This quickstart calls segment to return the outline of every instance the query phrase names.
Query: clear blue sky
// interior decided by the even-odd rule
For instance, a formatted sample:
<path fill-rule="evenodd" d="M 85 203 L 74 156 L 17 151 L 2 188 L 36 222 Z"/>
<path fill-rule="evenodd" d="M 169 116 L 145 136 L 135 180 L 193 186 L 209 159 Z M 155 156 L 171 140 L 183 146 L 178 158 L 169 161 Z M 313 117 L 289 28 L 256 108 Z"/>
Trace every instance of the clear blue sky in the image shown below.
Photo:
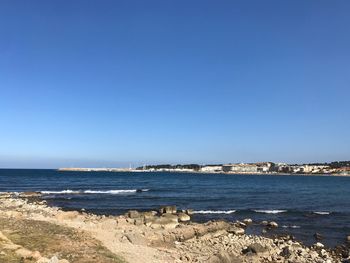
<path fill-rule="evenodd" d="M 66 1 L 31 1 L 1 0 L 0 5 L 0 167 L 118 166 L 148 163 L 210 163 L 270 161 L 302 162 L 350 160 L 350 1 L 295 0 L 283 1 L 203 1 L 163 1 Z"/>

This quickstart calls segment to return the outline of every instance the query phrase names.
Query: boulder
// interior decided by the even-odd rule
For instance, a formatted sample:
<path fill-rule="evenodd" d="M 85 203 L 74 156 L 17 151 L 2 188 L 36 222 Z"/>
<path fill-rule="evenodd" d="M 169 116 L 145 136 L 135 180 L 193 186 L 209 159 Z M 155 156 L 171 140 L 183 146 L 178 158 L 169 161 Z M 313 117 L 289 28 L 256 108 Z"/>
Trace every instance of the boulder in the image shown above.
<path fill-rule="evenodd" d="M 270 221 L 267 226 L 271 228 L 277 228 L 278 226 L 278 224 L 274 221 Z"/>
<path fill-rule="evenodd" d="M 323 248 L 324 246 L 322 243 L 318 242 L 315 244 L 314 243 L 314 247 L 317 248 Z"/>
<path fill-rule="evenodd" d="M 33 251 L 31 254 L 31 258 L 35 260 L 39 260 L 41 257 L 41 255 L 39 251 Z"/>
<path fill-rule="evenodd" d="M 247 227 L 247 223 L 246 225 L 245 223 L 240 221 L 236 221 L 235 224 L 235 226 L 243 228 L 246 228 Z"/>
<path fill-rule="evenodd" d="M 22 194 L 21 192 L 19 196 L 22 197 L 40 197 L 41 195 L 41 193 L 39 192 L 23 192 Z"/>
<path fill-rule="evenodd" d="M 195 237 L 196 233 L 194 228 L 192 227 L 179 227 L 177 230 L 176 234 L 175 232 L 176 239 L 180 241 L 184 241 L 192 238 Z"/>
<path fill-rule="evenodd" d="M 262 221 L 260 224 L 264 226 L 267 226 L 268 225 L 268 221 Z"/>
<path fill-rule="evenodd" d="M 252 219 L 248 218 L 247 218 L 243 220 L 243 224 L 244 223 L 247 225 L 252 223 L 253 222 Z"/>
<path fill-rule="evenodd" d="M 267 248 L 258 243 L 254 243 L 250 245 L 247 248 L 242 250 L 242 253 L 245 254 L 251 254 L 249 253 L 257 254 L 261 254 L 267 252 L 268 250 Z"/>
<path fill-rule="evenodd" d="M 313 236 L 314 236 L 315 240 L 317 240 L 318 241 L 323 239 L 323 236 L 319 233 L 316 232 Z"/>
<path fill-rule="evenodd" d="M 165 214 L 163 213 L 170 214 L 174 214 L 178 211 L 177 210 L 176 206 L 164 206 L 160 208 L 159 211 L 160 214 Z"/>
<path fill-rule="evenodd" d="M 240 263 L 243 261 L 236 256 L 224 250 L 223 250 L 212 256 L 205 262 L 212 263 Z"/>
<path fill-rule="evenodd" d="M 188 214 L 184 213 L 178 213 L 178 218 L 180 222 L 183 222 L 190 221 L 190 216 Z"/>
<path fill-rule="evenodd" d="M 348 240 L 346 241 L 350 243 L 350 235 L 348 236 L 347 236 L 346 240 Z"/>
<path fill-rule="evenodd" d="M 233 226 L 227 229 L 228 234 L 229 233 L 231 233 L 235 235 L 243 235 L 245 232 L 246 231 L 242 228 L 237 227 Z"/>
<path fill-rule="evenodd" d="M 291 256 L 291 252 L 288 246 L 285 246 L 282 250 L 280 254 L 280 256 L 284 257 L 285 258 L 289 258 Z"/>
<path fill-rule="evenodd" d="M 0 230 L 0 241 L 8 243 L 11 242 Z"/>
<path fill-rule="evenodd" d="M 129 233 L 131 234 L 126 234 L 125 236 L 129 242 L 135 245 L 141 245 L 146 246 L 147 244 L 147 239 L 143 236 L 141 234 L 133 233 Z"/>
<path fill-rule="evenodd" d="M 32 251 L 29 250 L 25 248 L 22 247 L 18 249 L 15 252 L 17 255 L 25 259 L 27 259 L 31 258 L 32 255 Z"/>
<path fill-rule="evenodd" d="M 138 225 L 143 225 L 145 223 L 144 218 L 135 218 L 133 223 L 135 224 L 133 225 L 140 226 Z"/>
<path fill-rule="evenodd" d="M 163 214 L 161 218 L 163 218 L 169 220 L 173 222 L 178 222 L 178 218 L 179 219 L 177 215 L 173 214 L 171 214 L 165 213 L 167 214 Z"/>
<path fill-rule="evenodd" d="M 133 218 L 138 218 L 140 217 L 140 213 L 138 211 L 134 210 L 130 210 L 127 212 L 127 216 L 130 218 L 135 219 Z"/>
<path fill-rule="evenodd" d="M 164 228 L 165 229 L 172 229 L 177 228 L 175 227 L 179 225 L 178 221 L 178 217 L 176 215 L 168 214 L 163 214 L 163 216 L 161 217 L 156 217 L 145 222 L 146 225 L 149 226 L 154 229 Z"/>
<path fill-rule="evenodd" d="M 194 212 L 193 209 L 187 209 L 186 208 L 185 213 L 189 215 L 193 215 Z"/>

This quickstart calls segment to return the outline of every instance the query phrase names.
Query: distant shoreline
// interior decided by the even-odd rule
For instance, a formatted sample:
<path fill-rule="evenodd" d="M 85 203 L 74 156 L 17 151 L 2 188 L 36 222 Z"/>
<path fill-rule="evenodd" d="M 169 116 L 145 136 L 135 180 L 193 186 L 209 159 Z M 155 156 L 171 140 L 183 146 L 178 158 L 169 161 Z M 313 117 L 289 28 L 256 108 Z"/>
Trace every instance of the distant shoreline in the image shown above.
<path fill-rule="evenodd" d="M 325 173 L 285 173 L 271 172 L 251 173 L 247 173 L 219 172 L 215 172 L 193 171 L 173 171 L 169 170 L 165 171 L 157 171 L 143 170 L 139 170 L 124 168 L 58 168 L 57 171 L 64 172 L 118 172 L 141 173 L 187 173 L 210 174 L 217 174 L 240 175 L 265 175 L 288 176 L 324 176 L 331 177 L 335 176 L 340 177 L 350 177 L 350 174 L 341 174 L 335 173 L 331 174 Z"/>

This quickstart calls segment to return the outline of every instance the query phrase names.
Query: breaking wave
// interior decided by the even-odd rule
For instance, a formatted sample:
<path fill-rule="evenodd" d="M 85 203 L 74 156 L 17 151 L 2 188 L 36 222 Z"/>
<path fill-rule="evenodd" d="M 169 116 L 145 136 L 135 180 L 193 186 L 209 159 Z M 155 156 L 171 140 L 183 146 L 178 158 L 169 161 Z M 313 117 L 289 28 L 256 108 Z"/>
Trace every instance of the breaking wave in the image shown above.
<path fill-rule="evenodd" d="M 131 189 L 129 190 L 71 190 L 53 191 L 42 191 L 39 193 L 46 194 L 123 194 L 141 192 L 145 192 L 150 190 L 148 189 Z"/>
<path fill-rule="evenodd" d="M 68 190 L 64 190 L 60 191 L 42 191 L 39 193 L 44 194 L 77 194 L 81 193 L 80 191 Z"/>
<path fill-rule="evenodd" d="M 283 225 L 282 228 L 290 228 L 295 229 L 302 228 L 300 226 L 294 225 L 289 226 L 285 225 Z"/>
<path fill-rule="evenodd" d="M 277 214 L 287 212 L 287 210 L 252 210 L 255 212 L 260 213 L 273 214 Z"/>
<path fill-rule="evenodd" d="M 228 211 L 220 210 L 200 210 L 198 211 L 193 211 L 193 213 L 198 214 L 229 214 L 234 213 L 237 211 L 235 210 L 226 210 Z"/>
<path fill-rule="evenodd" d="M 332 212 L 320 211 L 316 211 L 312 213 L 315 213 L 313 214 L 322 215 L 328 215 Z"/>

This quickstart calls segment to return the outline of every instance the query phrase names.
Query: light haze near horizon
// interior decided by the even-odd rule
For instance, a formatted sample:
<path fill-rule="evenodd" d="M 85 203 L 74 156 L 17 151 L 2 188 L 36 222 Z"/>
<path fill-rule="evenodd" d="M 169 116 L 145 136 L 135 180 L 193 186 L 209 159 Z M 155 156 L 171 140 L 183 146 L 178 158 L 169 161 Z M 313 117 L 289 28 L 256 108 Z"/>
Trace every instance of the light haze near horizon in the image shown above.
<path fill-rule="evenodd" d="M 350 159 L 349 115 L 350 77 L 350 1 L 344 1 L 88 1 L 26 1 L 6 0 L 0 2 L 0 167 L 25 168 L 50 168 L 79 166 L 92 167 L 114 167 L 160 163 L 215 163 L 269 161 L 296 163 L 319 162 Z"/>

